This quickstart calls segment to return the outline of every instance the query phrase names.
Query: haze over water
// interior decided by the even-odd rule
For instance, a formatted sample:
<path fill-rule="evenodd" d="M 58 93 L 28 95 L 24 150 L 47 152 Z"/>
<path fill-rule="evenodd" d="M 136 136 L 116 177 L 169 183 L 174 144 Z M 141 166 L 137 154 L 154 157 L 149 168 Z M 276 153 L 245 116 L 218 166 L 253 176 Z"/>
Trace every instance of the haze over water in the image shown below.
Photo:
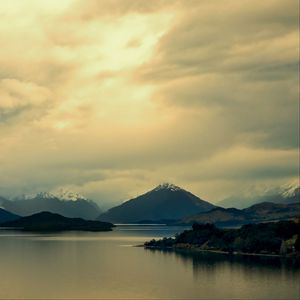
<path fill-rule="evenodd" d="M 114 299 L 118 298 L 175 299 L 299 299 L 300 291 L 299 285 L 300 269 L 290 261 L 252 257 L 229 257 L 225 255 L 182 252 L 169 252 L 145 250 L 141 247 L 131 247 L 153 238 L 173 235 L 177 232 L 182 231 L 183 227 L 149 226 L 121 226 L 110 232 L 91 233 L 87 232 L 70 232 L 50 234 L 21 233 L 14 231 L 0 230 L 1 243 L 0 248 L 0 299 L 61 299 L 65 298 L 80 299 Z"/>

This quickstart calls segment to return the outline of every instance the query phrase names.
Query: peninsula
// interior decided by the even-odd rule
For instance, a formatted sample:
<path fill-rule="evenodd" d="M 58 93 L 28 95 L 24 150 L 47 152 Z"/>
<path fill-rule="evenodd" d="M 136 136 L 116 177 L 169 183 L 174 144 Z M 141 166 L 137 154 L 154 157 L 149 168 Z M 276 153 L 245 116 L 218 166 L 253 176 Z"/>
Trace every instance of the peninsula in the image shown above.
<path fill-rule="evenodd" d="M 219 228 L 212 224 L 202 224 L 194 223 L 191 230 L 186 230 L 172 238 L 165 238 L 158 240 L 152 240 L 144 243 L 144 248 L 157 249 L 192 249 L 204 251 L 224 252 L 234 254 L 284 255 L 300 257 L 300 223 L 297 219 L 296 221 L 283 221 L 266 223 L 252 224 L 245 225 L 237 229 L 225 229 Z"/>
<path fill-rule="evenodd" d="M 68 231 L 72 230 L 83 231 L 111 231 L 114 226 L 112 223 L 98 221 L 86 220 L 79 218 L 69 218 L 56 214 L 48 212 L 39 212 L 41 213 L 34 214 L 30 216 L 20 218 L 12 221 L 1 223 L 0 227 L 12 228 L 24 231 L 36 231 L 40 232 L 59 231 Z"/>

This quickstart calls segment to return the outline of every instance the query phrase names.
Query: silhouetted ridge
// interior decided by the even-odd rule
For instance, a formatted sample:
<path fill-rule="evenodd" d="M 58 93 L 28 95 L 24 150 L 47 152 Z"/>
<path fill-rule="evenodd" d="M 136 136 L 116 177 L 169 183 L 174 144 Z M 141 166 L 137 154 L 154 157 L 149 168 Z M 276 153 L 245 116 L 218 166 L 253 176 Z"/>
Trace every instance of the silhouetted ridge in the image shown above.
<path fill-rule="evenodd" d="M 69 230 L 92 231 L 107 231 L 112 230 L 113 224 L 105 222 L 86 220 L 79 218 L 69 218 L 56 214 L 48 212 L 42 212 L 29 216 L 23 217 L 13 221 L 7 222 L 1 224 L 2 227 L 12 227 L 27 231 L 54 231 Z"/>
<path fill-rule="evenodd" d="M 216 224 L 222 226 L 237 225 L 241 225 L 249 223 L 255 223 L 264 221 L 285 220 L 291 219 L 300 218 L 300 203 L 282 204 L 267 202 L 256 204 L 244 209 L 228 208 L 224 208 L 218 207 L 207 212 L 195 214 L 182 219 L 177 223 L 186 224 L 193 224 L 194 222 L 203 223 L 211 223 Z"/>
<path fill-rule="evenodd" d="M 12 221 L 17 219 L 21 217 L 8 211 L 1 208 L 0 209 L 0 223 L 6 222 L 8 221 Z"/>

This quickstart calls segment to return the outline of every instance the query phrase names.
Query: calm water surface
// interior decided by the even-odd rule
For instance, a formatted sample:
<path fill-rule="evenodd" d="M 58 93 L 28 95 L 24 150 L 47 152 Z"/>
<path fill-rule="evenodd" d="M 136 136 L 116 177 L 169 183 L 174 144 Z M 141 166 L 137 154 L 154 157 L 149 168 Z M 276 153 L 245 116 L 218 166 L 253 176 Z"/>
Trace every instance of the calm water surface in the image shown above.
<path fill-rule="evenodd" d="M 86 232 L 71 232 L 48 234 L 23 233 L 12 231 L 0 231 L 0 299 L 103 299 L 130 298 L 139 299 L 143 298 L 150 299 L 300 299 L 300 268 L 294 262 L 277 259 L 264 259 L 256 257 L 229 257 L 225 255 L 182 252 L 178 253 L 146 250 L 131 245 L 140 244 L 147 240 L 164 236 L 170 236 L 182 230 L 182 228 L 159 226 L 124 226 L 116 228 L 113 232 L 90 233 Z"/>

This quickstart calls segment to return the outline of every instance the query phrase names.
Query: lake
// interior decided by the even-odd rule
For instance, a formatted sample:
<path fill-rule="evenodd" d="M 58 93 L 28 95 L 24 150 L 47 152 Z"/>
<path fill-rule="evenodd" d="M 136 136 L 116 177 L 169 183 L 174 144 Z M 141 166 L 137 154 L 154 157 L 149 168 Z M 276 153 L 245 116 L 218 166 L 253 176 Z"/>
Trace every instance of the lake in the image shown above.
<path fill-rule="evenodd" d="M 300 268 L 293 261 L 275 258 L 246 257 L 207 253 L 173 252 L 154 250 L 146 250 L 141 247 L 132 247 L 150 239 L 173 235 L 183 230 L 183 227 L 151 226 L 121 226 L 116 228 L 111 232 L 69 232 L 42 234 L 0 230 L 0 299 L 140 299 L 299 299 L 300 293 Z"/>

